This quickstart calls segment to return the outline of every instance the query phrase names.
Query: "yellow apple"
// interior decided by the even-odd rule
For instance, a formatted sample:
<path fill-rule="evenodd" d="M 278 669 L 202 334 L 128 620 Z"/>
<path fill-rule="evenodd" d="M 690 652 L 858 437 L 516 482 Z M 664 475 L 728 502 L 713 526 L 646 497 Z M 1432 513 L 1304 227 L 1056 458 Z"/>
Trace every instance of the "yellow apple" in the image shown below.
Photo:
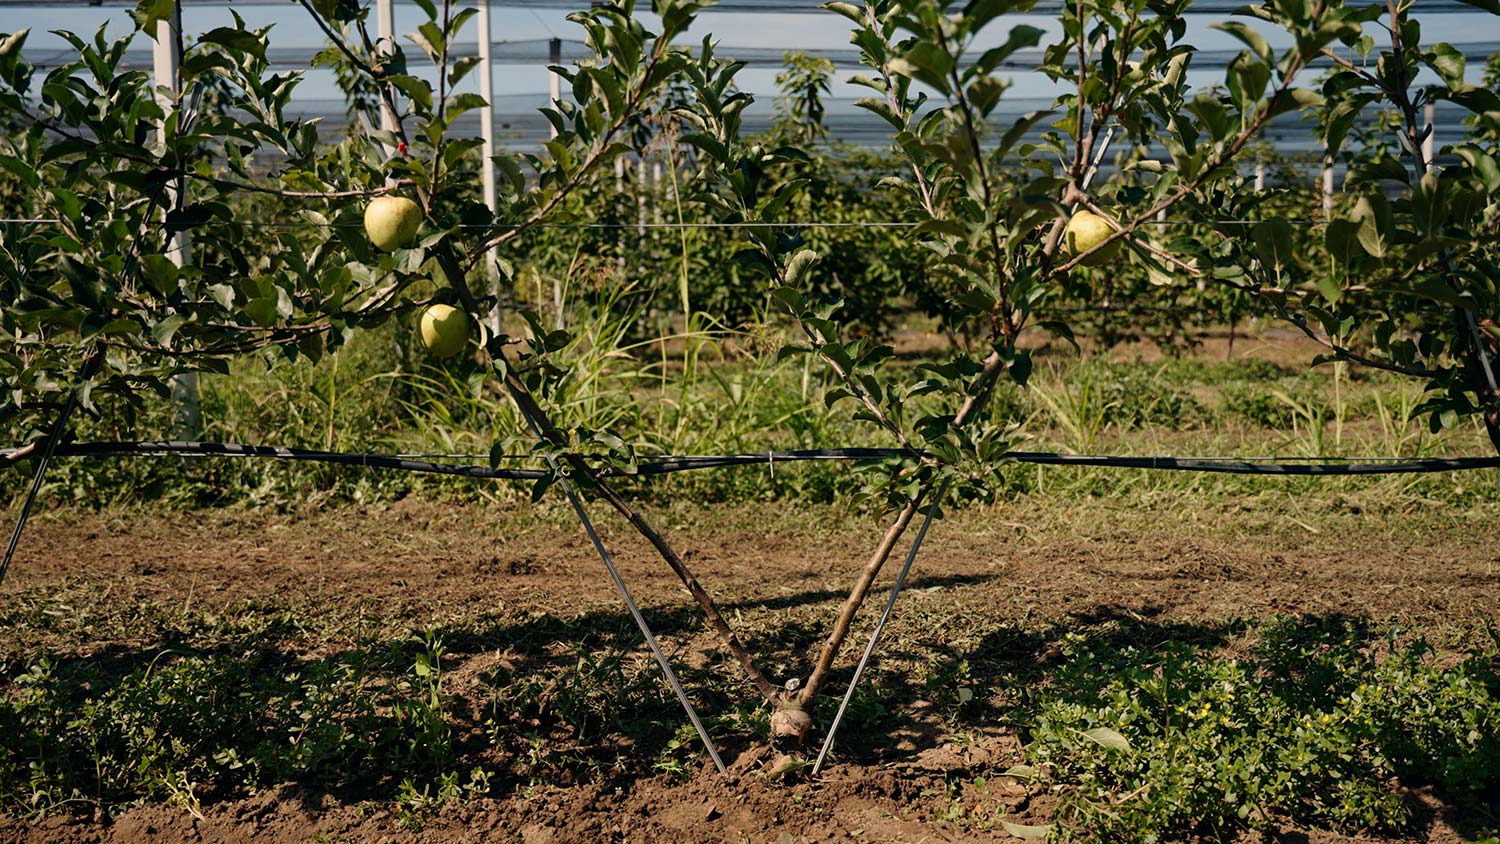
<path fill-rule="evenodd" d="M 392 251 L 406 246 L 414 239 L 422 219 L 421 210 L 417 203 L 408 198 L 396 196 L 380 196 L 371 201 L 366 208 L 364 216 L 364 226 L 370 240 L 381 250 Z"/>
<path fill-rule="evenodd" d="M 1115 232 L 1114 227 L 1105 218 L 1086 210 L 1080 210 L 1073 215 L 1066 226 L 1063 237 L 1063 247 L 1068 255 L 1076 256 L 1088 251 L 1104 241 Z M 1118 255 L 1123 241 L 1118 239 L 1102 249 L 1090 255 L 1080 263 L 1086 266 L 1096 267 L 1108 262 Z"/>
<path fill-rule="evenodd" d="M 420 319 L 419 332 L 422 345 L 433 355 L 442 358 L 451 357 L 464 349 L 468 343 L 471 328 L 469 318 L 464 312 L 446 304 L 435 304 L 425 309 Z"/>

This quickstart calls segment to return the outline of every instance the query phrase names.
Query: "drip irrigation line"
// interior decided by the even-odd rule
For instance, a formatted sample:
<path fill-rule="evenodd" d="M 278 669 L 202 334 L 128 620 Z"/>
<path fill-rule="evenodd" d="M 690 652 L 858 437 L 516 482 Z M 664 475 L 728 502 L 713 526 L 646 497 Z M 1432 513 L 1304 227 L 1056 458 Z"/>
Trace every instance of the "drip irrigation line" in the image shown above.
<path fill-rule="evenodd" d="M 811 770 L 812 776 L 818 776 L 833 745 L 837 731 L 872 655 L 927 533 L 939 509 L 947 484 L 946 479 L 939 487 L 892 586 L 888 599 L 870 637 L 823 743 L 816 761 Z"/>
<path fill-rule="evenodd" d="M 415 460 L 389 454 L 339 452 L 271 446 L 182 441 L 112 442 L 70 443 L 57 446 L 55 455 L 66 457 L 97 457 L 120 456 L 156 457 L 169 456 L 194 457 L 257 457 L 399 470 L 487 479 L 536 480 L 549 476 L 549 471 L 538 469 L 496 468 L 485 465 L 466 465 L 425 460 Z M 0 460 L 8 459 L 20 449 L 0 449 Z M 476 459 L 484 455 L 474 455 L 469 459 Z"/>
<path fill-rule="evenodd" d="M 1085 455 L 1032 451 L 1009 451 L 1001 459 L 1023 464 L 1200 472 L 1249 475 L 1327 476 L 1416 474 L 1500 468 L 1500 457 L 1426 457 L 1338 456 L 1334 457 Z M 502 467 L 442 462 L 446 460 L 489 460 L 489 455 L 474 453 L 427 456 L 441 459 L 417 460 L 394 454 L 338 452 L 271 446 L 181 441 L 144 441 L 136 442 L 94 442 L 57 444 L 55 457 L 163 456 L 222 457 L 259 457 L 391 469 L 486 479 L 537 480 L 554 475 L 552 470 Z M 649 476 L 726 467 L 816 461 L 860 462 L 908 458 L 909 453 L 899 448 L 834 448 L 772 451 L 718 455 L 673 455 L 647 456 L 630 469 L 600 467 L 599 477 Z M 0 448 L 0 461 L 23 455 L 20 448 Z M 551 455 L 505 455 L 505 460 L 550 459 Z"/>
<path fill-rule="evenodd" d="M 748 221 L 744 222 L 656 223 L 548 223 L 527 225 L 523 224 L 461 224 L 450 227 L 461 230 L 513 230 L 518 228 L 575 230 L 588 229 L 608 230 L 753 229 L 868 229 L 872 228 L 905 229 L 919 227 L 922 223 L 893 221 L 838 222 L 803 221 L 773 222 Z M 188 225 L 186 229 L 225 227 L 273 229 L 362 229 L 363 223 L 327 223 L 268 221 L 261 222 L 216 220 Z M 1227 219 L 1201 220 L 1152 220 L 1138 221 L 1137 226 L 1253 226 L 1268 221 Z M 62 222 L 54 218 L 0 218 L 0 224 L 29 225 L 56 225 Z M 1331 221 L 1311 219 L 1286 219 L 1287 224 L 1313 227 L 1326 225 Z M 149 227 L 167 226 L 166 221 L 149 221 L 144 224 Z"/>
<path fill-rule="evenodd" d="M 778 228 L 912 228 L 922 224 L 915 222 L 882 221 L 848 222 L 813 222 L 801 221 L 779 222 L 746 221 L 742 222 L 708 222 L 686 223 L 669 222 L 623 223 L 609 223 L 461 224 L 450 227 L 461 230 L 511 230 L 520 228 L 539 229 L 595 229 L 618 230 L 653 229 L 755 229 Z M 291 229 L 304 228 L 327 229 L 363 229 L 363 223 L 328 223 L 273 221 L 263 222 L 214 220 L 184 226 L 188 229 L 228 226 L 244 228 Z M 59 224 L 60 220 L 53 218 L 0 218 L 0 224 L 25 224 L 30 225 Z M 147 225 L 164 226 L 166 221 L 156 221 Z"/>
<path fill-rule="evenodd" d="M 784 14 L 826 14 L 819 0 L 724 0 L 702 12 L 707 17 L 723 13 Z M 92 8 L 127 8 L 135 6 L 134 0 L 0 0 L 0 8 L 17 8 L 28 9 L 61 8 L 80 10 Z M 543 10 L 570 12 L 587 5 L 579 0 L 505 0 L 491 4 L 492 11 Z M 1413 5 L 1413 11 L 1425 15 L 1483 15 L 1474 5 L 1456 0 L 1421 0 Z M 1182 11 L 1184 17 L 1213 16 L 1217 19 L 1233 13 L 1242 6 L 1241 0 L 1200 0 Z M 1035 15 L 1054 15 L 1072 7 L 1056 0 L 1043 0 L 1028 11 Z M 221 6 L 223 0 L 183 0 L 184 7 Z M 278 0 L 237 0 L 235 6 L 275 6 Z M 407 0 L 396 0 L 404 8 L 413 4 Z M 454 5 L 472 8 L 472 3 L 465 2 Z"/>

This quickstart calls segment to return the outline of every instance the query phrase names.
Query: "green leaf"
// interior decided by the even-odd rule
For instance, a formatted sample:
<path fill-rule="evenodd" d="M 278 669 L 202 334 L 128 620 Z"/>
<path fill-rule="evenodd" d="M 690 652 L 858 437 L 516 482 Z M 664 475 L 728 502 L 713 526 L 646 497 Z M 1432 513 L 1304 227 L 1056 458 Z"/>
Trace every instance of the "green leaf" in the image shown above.
<path fill-rule="evenodd" d="M 970 84 L 968 92 L 971 105 L 975 108 L 982 117 L 987 117 L 999 102 L 1002 95 L 1008 86 L 1006 80 L 992 76 L 981 76 Z"/>
<path fill-rule="evenodd" d="M 804 249 L 795 254 L 787 263 L 784 275 L 784 282 L 787 286 L 797 289 L 802 289 L 812 268 L 818 261 L 820 256 L 811 249 Z"/>
<path fill-rule="evenodd" d="M 174 12 L 175 0 L 141 0 L 131 14 L 138 26 L 153 40 L 157 37 L 157 23 L 170 18 Z"/>
<path fill-rule="evenodd" d="M 1098 727 L 1082 732 L 1083 736 L 1106 748 L 1123 751 L 1131 751 L 1131 746 L 1126 738 L 1117 731 L 1104 727 Z"/>
<path fill-rule="evenodd" d="M 1245 23 L 1237 21 L 1227 21 L 1218 23 L 1210 24 L 1210 28 L 1217 29 L 1228 33 L 1244 43 L 1261 62 L 1268 65 L 1274 63 L 1274 55 L 1267 41 L 1257 32 Z"/>
<path fill-rule="evenodd" d="M 385 79 L 407 96 L 421 113 L 427 114 L 432 112 L 433 98 L 431 86 L 426 82 L 410 75 L 391 75 Z"/>
<path fill-rule="evenodd" d="M 1279 277 L 1295 265 L 1295 259 L 1291 226 L 1284 218 L 1277 218 L 1260 222 L 1251 228 L 1251 237 L 1257 257 L 1265 270 Z"/>
<path fill-rule="evenodd" d="M 1347 272 L 1353 262 L 1361 253 L 1358 241 L 1359 224 L 1351 220 L 1333 220 L 1328 223 L 1325 233 L 1325 245 L 1331 257 L 1343 271 Z"/>
<path fill-rule="evenodd" d="M 1461 144 L 1452 148 L 1452 152 L 1465 161 L 1474 173 L 1483 183 L 1487 192 L 1492 193 L 1500 193 L 1500 165 L 1495 156 L 1486 152 L 1476 144 Z"/>
<path fill-rule="evenodd" d="M 0 60 L 10 59 L 19 55 L 29 34 L 29 28 L 19 30 L 0 39 Z"/>
<path fill-rule="evenodd" d="M 1450 88 L 1463 87 L 1466 61 L 1464 53 L 1445 41 L 1437 44 L 1423 56 L 1423 61 L 1439 75 Z"/>
<path fill-rule="evenodd" d="M 1295 87 L 1280 92 L 1271 99 L 1268 108 L 1270 116 L 1274 117 L 1288 112 L 1309 110 L 1321 106 L 1325 101 L 1324 97 L 1311 89 Z"/>
<path fill-rule="evenodd" d="M 1045 838 L 1051 833 L 1052 825 L 1024 825 L 1001 820 L 1002 826 L 1006 832 L 1015 837 L 1025 839 L 1040 839 Z"/>
<path fill-rule="evenodd" d="M 173 338 L 180 327 L 185 323 L 185 319 L 181 315 L 173 314 L 162 320 L 153 327 L 151 333 L 155 341 L 164 348 L 171 348 Z"/>
<path fill-rule="evenodd" d="M 900 58 L 894 59 L 890 64 L 890 69 L 893 73 L 917 79 L 945 94 L 951 94 L 951 82 L 947 77 L 954 67 L 954 61 L 951 55 L 938 45 L 927 42 L 919 42 L 914 45 Z"/>
<path fill-rule="evenodd" d="M 36 171 L 18 158 L 8 155 L 0 155 L 0 166 L 22 181 L 26 186 L 34 189 L 39 186 L 40 180 Z"/>
<path fill-rule="evenodd" d="M 454 95 L 447 100 L 446 111 L 446 118 L 450 123 L 460 115 L 470 110 L 483 108 L 487 106 L 487 102 L 483 97 L 476 93 L 467 92 Z"/>
<path fill-rule="evenodd" d="M 1013 28 L 1005 44 L 986 51 L 976 64 L 976 69 L 981 73 L 988 73 L 998 68 L 1018 50 L 1036 46 L 1045 34 L 1044 30 L 1028 25 L 1021 25 Z"/>
<path fill-rule="evenodd" d="M 1366 253 L 1377 258 L 1383 258 L 1386 254 L 1389 241 L 1390 216 L 1384 195 L 1363 196 L 1357 201 L 1352 215 L 1353 219 L 1359 226 L 1357 237 L 1359 243 Z"/>
<path fill-rule="evenodd" d="M 1023 780 L 1033 780 L 1038 778 L 1038 772 L 1036 768 L 1028 765 L 1015 765 L 1004 771 L 1002 776 L 1010 777 Z"/>
<path fill-rule="evenodd" d="M 249 302 L 244 306 L 243 310 L 257 326 L 266 327 L 274 326 L 278 319 L 278 302 L 275 296 L 258 298 Z"/>
<path fill-rule="evenodd" d="M 861 26 L 865 21 L 864 10 L 858 5 L 847 2 L 830 2 L 822 5 L 822 8 L 840 15 Z"/>
<path fill-rule="evenodd" d="M 265 59 L 265 47 L 260 38 L 247 30 L 227 27 L 218 27 L 202 35 L 199 39 L 200 43 L 218 45 L 232 52 L 238 52 L 252 55 L 259 59 Z"/>

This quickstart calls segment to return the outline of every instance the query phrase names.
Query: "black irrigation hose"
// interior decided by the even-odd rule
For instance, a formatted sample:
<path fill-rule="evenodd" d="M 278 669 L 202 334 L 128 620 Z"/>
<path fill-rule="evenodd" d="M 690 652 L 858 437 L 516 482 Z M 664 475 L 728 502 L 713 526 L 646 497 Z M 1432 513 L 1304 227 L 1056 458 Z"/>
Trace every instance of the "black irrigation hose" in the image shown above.
<path fill-rule="evenodd" d="M 189 457 L 264 457 L 298 461 L 318 462 L 480 478 L 534 480 L 549 476 L 546 470 L 506 469 L 409 459 L 387 454 L 364 454 L 269 446 L 183 441 L 144 441 L 140 442 L 105 442 L 71 443 L 57 446 L 54 456 L 67 457 L 145 456 L 171 455 Z M 7 460 L 18 449 L 0 449 L 0 460 Z"/>
<path fill-rule="evenodd" d="M 1412 458 L 1276 458 L 1079 455 L 1045 452 L 1011 451 L 1004 457 L 1014 462 L 1043 465 L 1145 469 L 1255 475 L 1327 476 L 1413 474 L 1500 468 L 1500 457 Z M 547 470 L 506 468 L 411 459 L 389 454 L 365 454 L 267 446 L 177 441 L 101 442 L 60 444 L 55 448 L 55 457 L 82 457 L 174 455 L 200 457 L 265 457 L 492 479 L 535 480 L 549 476 Z M 654 475 L 713 468 L 826 460 L 847 461 L 882 460 L 907 456 L 906 450 L 890 448 L 845 448 L 757 452 L 727 455 L 664 456 L 639 462 L 632 472 L 607 468 L 600 471 L 603 476 Z M 9 460 L 22 449 L 0 449 L 0 460 Z M 449 455 L 454 458 L 474 458 L 478 455 Z M 505 459 L 524 459 L 515 454 Z"/>

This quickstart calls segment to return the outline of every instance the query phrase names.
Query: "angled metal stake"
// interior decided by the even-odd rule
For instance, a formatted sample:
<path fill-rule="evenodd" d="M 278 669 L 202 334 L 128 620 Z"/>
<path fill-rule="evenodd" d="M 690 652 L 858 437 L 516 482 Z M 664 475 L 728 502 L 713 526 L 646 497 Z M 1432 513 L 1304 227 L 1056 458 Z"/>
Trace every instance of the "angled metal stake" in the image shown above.
<path fill-rule="evenodd" d="M 557 478 L 558 484 L 565 494 L 599 555 L 632 617 L 642 634 L 671 687 L 720 773 L 727 774 L 727 770 L 712 740 L 660 646 L 659 642 L 635 602 L 611 556 L 597 532 L 576 490 L 561 470 L 556 457 L 548 453 L 546 460 Z M 539 427 L 518 401 L 518 409 L 535 437 L 544 439 Z"/>
<path fill-rule="evenodd" d="M 849 684 L 844 697 L 826 736 L 818 757 L 812 769 L 812 775 L 816 776 L 824 764 L 833 744 L 837 731 L 876 646 L 930 526 L 938 510 L 947 486 L 946 479 L 938 490 L 924 517 L 922 524 L 909 550 L 903 565 L 896 578 L 882 613 L 873 631 Z"/>
<path fill-rule="evenodd" d="M 669 683 L 720 773 L 727 774 L 727 770 L 710 736 L 687 696 L 683 687 L 664 654 L 655 636 L 633 599 L 624 581 L 587 514 L 580 497 L 569 481 L 558 472 L 558 481 L 599 554 L 615 585 L 666 677 Z M 549 455 L 548 459 L 554 470 L 558 471 L 556 460 Z"/>
<path fill-rule="evenodd" d="M 30 487 L 23 503 L 3 557 L 0 561 L 0 584 L 3 584 L 9 565 L 15 553 L 59 439 L 77 403 L 76 392 L 70 391 L 68 399 L 55 422 L 42 450 Z M 92 367 L 86 363 L 84 372 L 86 378 Z"/>

